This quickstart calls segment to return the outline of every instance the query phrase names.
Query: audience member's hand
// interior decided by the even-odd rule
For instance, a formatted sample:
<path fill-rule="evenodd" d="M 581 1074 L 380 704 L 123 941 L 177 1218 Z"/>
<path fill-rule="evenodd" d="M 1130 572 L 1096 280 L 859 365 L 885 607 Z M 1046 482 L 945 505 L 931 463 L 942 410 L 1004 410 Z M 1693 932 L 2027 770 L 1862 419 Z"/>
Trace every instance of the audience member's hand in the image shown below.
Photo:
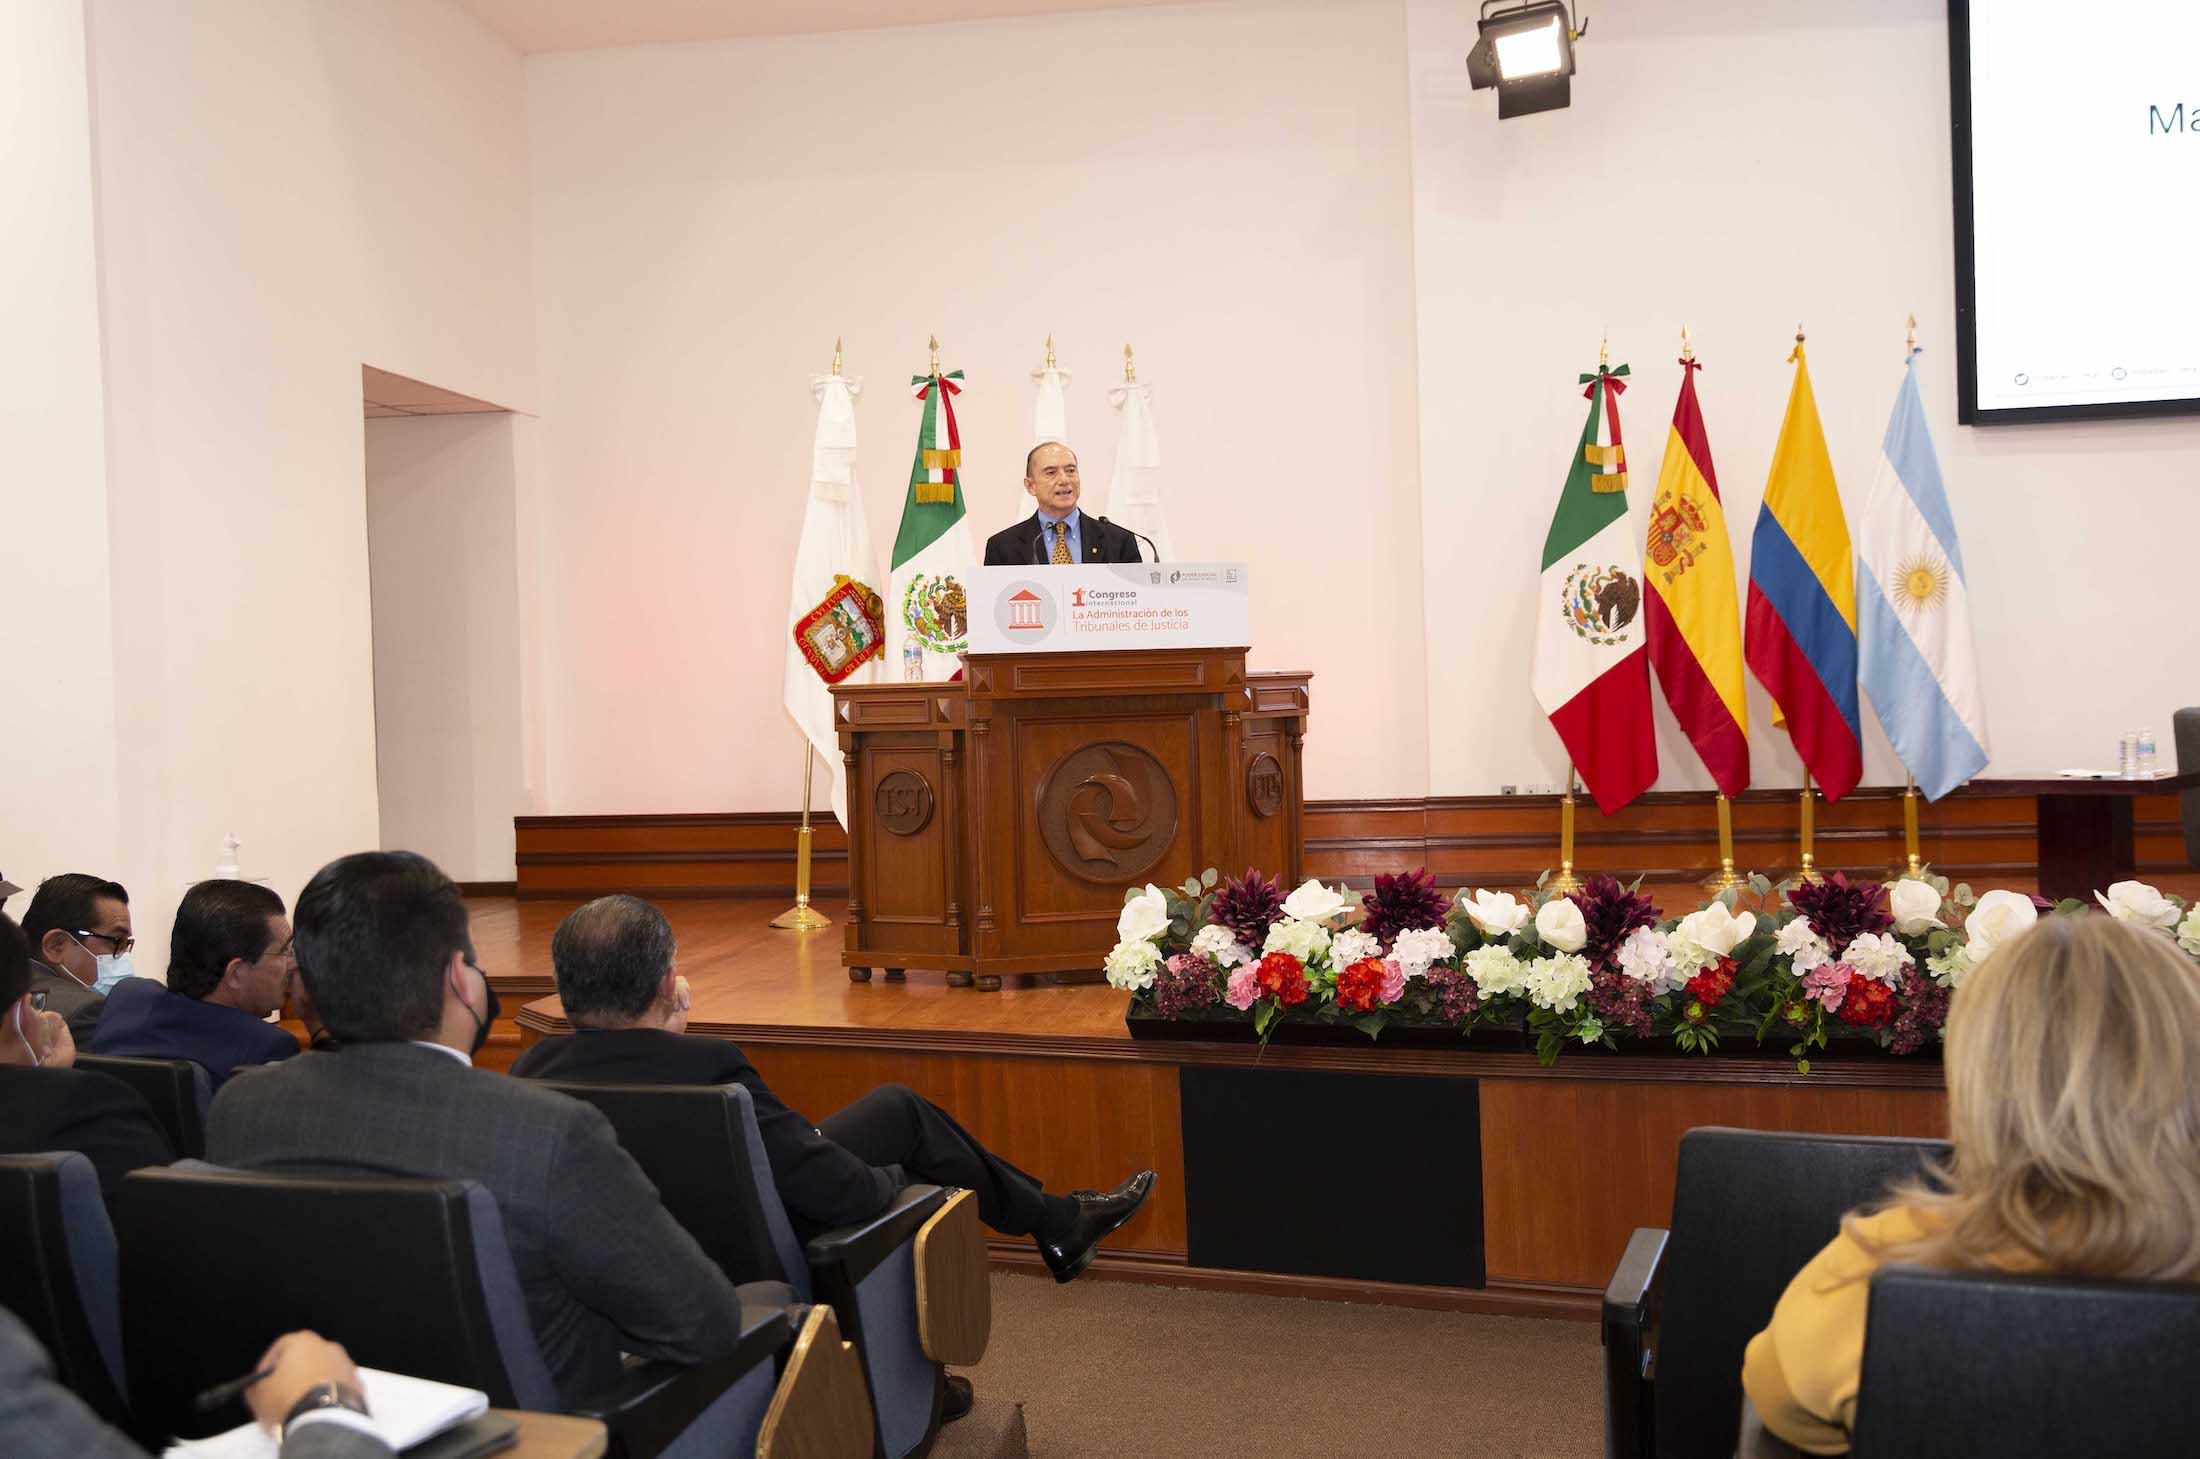
<path fill-rule="evenodd" d="M 686 1031 L 688 1016 L 692 1003 L 692 989 L 684 975 L 675 975 L 674 1015 L 668 1026 L 669 1031 L 682 1034 Z"/>
<path fill-rule="evenodd" d="M 307 1391 L 320 1383 L 332 1381 L 358 1394 L 362 1389 L 357 1369 L 343 1347 L 310 1331 L 295 1331 L 277 1338 L 256 1367 L 273 1369 L 271 1375 L 247 1391 L 246 1399 L 255 1420 L 269 1428 L 281 1423 Z"/>
<path fill-rule="evenodd" d="M 286 1015 L 297 1019 L 305 1028 L 309 1044 L 318 1039 L 324 1031 L 317 1009 L 305 988 L 301 975 L 293 970 L 286 982 Z"/>
<path fill-rule="evenodd" d="M 31 1041 L 38 1050 L 40 1065 L 47 1068 L 68 1068 L 73 1066 L 77 1051 L 72 1034 L 63 1016 L 52 1009 L 38 1012 L 34 1021 Z"/>

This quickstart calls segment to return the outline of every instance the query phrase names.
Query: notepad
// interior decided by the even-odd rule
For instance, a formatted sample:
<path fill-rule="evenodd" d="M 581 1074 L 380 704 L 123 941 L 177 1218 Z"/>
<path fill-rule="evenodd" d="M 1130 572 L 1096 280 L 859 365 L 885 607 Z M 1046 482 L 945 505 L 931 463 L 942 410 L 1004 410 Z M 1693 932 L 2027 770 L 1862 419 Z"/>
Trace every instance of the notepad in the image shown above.
<path fill-rule="evenodd" d="M 363 1367 L 358 1371 L 373 1425 L 394 1450 L 404 1450 L 487 1411 L 488 1399 L 483 1391 Z M 248 1423 L 210 1438 L 177 1442 L 164 1451 L 164 1459 L 277 1459 L 279 1449 L 273 1434 L 256 1423 Z"/>

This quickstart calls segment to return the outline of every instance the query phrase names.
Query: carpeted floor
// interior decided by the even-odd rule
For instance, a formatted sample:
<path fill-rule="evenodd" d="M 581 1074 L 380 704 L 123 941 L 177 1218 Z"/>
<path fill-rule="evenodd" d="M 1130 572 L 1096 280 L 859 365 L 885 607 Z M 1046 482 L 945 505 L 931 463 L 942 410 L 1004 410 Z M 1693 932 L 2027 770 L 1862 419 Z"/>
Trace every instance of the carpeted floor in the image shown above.
<path fill-rule="evenodd" d="M 1032 1459 L 1172 1459 L 1176 1456 L 1439 1456 L 1559 1459 L 1600 1453 L 1600 1375 L 1597 1330 L 1589 1323 L 1491 1317 L 1088 1281 L 1062 1287 L 1041 1278 L 995 1274 L 993 1335 L 985 1363 L 969 1371 L 982 1404 L 1022 1402 Z M 964 1447 L 949 1427 L 933 1453 L 956 1459 Z"/>

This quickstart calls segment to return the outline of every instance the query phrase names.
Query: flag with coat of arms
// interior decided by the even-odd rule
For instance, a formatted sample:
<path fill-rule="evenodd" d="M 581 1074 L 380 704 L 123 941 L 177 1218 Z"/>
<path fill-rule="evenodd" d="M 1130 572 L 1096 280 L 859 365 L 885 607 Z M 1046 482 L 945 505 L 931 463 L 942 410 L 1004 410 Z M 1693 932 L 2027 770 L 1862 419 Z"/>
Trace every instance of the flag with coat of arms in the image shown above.
<path fill-rule="evenodd" d="M 930 373 L 912 377 L 912 388 L 924 407 L 904 505 L 892 555 L 890 589 L 886 603 L 889 676 L 945 681 L 959 669 L 959 656 L 968 646 L 967 576 L 978 557 L 967 523 L 967 510 L 961 487 L 962 441 L 953 402 L 961 392 L 962 371 L 940 372 L 935 348 Z"/>

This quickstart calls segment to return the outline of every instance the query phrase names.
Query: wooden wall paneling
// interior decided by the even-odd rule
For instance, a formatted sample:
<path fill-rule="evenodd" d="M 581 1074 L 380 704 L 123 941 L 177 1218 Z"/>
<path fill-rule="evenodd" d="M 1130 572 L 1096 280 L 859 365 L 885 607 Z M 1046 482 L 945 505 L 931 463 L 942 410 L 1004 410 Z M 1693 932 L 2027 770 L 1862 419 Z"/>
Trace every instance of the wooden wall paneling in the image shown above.
<path fill-rule="evenodd" d="M 1707 1124 L 1810 1132 L 1945 1137 L 1945 1094 L 1935 1089 L 1823 1088 L 1804 1083 L 1736 1085 L 1485 1079 L 1481 1086 L 1486 1252 L 1490 1280 L 1602 1287 L 1635 1227 L 1665 1227 L 1670 1217 L 1679 1139 L 1689 1129 Z"/>

